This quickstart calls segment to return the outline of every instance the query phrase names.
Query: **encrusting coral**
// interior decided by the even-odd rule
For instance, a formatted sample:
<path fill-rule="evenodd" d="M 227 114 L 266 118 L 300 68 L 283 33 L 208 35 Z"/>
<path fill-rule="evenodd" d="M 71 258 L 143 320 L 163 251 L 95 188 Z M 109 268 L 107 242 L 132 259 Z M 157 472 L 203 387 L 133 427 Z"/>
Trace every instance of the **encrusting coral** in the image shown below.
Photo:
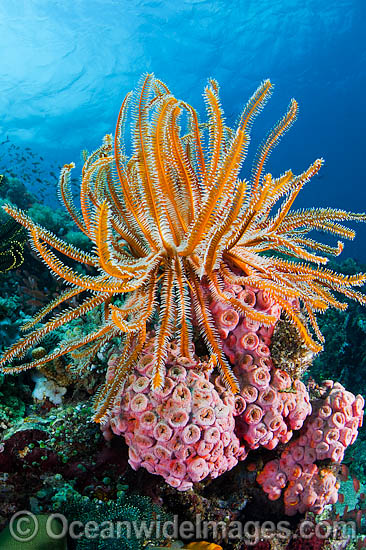
<path fill-rule="evenodd" d="M 135 470 L 142 466 L 152 473 L 163 476 L 167 483 L 179 490 L 186 490 L 192 487 L 193 483 L 201 481 L 208 476 L 214 478 L 229 470 L 237 464 L 238 459 L 243 460 L 247 454 L 234 432 L 235 424 L 234 417 L 236 413 L 234 395 L 221 387 L 216 389 L 209 379 L 210 370 L 201 362 L 195 362 L 180 356 L 177 342 L 172 342 L 168 353 L 167 366 L 168 370 L 163 389 L 151 391 L 150 386 L 154 362 L 153 354 L 154 342 L 153 338 L 148 341 L 145 354 L 141 358 L 133 374 L 129 376 L 122 395 L 117 399 L 108 424 L 103 425 L 105 438 L 110 439 L 109 427 L 117 435 L 123 434 L 129 447 L 129 463 Z M 116 356 L 112 356 L 107 377 L 113 378 Z"/>
<path fill-rule="evenodd" d="M 299 511 L 303 513 L 307 510 L 317 513 L 322 513 L 325 505 L 337 502 L 339 485 L 332 469 L 318 467 L 314 462 L 328 460 L 339 464 L 343 460 L 345 449 L 354 442 L 358 434 L 358 428 L 362 425 L 364 401 L 361 395 L 355 396 L 349 392 L 338 382 L 326 381 L 319 390 L 320 396 L 313 404 L 314 411 L 306 424 L 306 428 L 298 439 L 292 442 L 281 454 L 280 458 L 267 463 L 256 478 L 272 501 L 278 499 L 285 487 L 284 495 L 285 511 L 287 515 L 292 515 Z"/>
<path fill-rule="evenodd" d="M 299 191 L 320 170 L 323 160 L 319 158 L 298 176 L 288 171 L 276 178 L 264 170 L 270 153 L 297 118 L 297 102 L 292 99 L 287 112 L 271 130 L 258 149 L 248 181 L 239 177 L 247 152 L 252 124 L 273 91 L 269 79 L 262 83 L 245 106 L 235 131 L 226 125 L 219 100 L 218 84 L 211 79 L 204 91 L 209 123 L 200 123 L 196 111 L 184 101 L 176 100 L 164 83 L 147 74 L 134 94 L 128 93 L 121 106 L 114 137 L 106 135 L 100 148 L 85 158 L 80 189 L 80 209 L 75 207 L 70 188 L 70 174 L 75 164 L 65 164 L 60 176 L 60 195 L 72 220 L 92 246 L 88 253 L 64 241 L 10 204 L 3 209 L 29 231 L 32 247 L 52 272 L 70 285 L 22 327 L 28 333 L 6 351 L 0 360 L 4 374 L 41 366 L 67 355 L 68 368 L 82 377 L 87 374 L 98 351 L 103 355 L 106 345 L 119 336 L 118 354 L 110 362 L 105 382 L 95 397 L 95 418 L 109 438 L 108 427 L 125 437 L 130 447 L 130 464 L 162 475 L 173 486 L 185 490 L 193 483 L 228 471 L 253 448 L 273 449 L 280 443 L 287 444 L 311 413 L 309 394 L 299 378 L 315 354 L 322 349 L 323 338 L 315 316 L 331 307 L 343 310 L 348 306 L 336 298 L 337 293 L 366 305 L 366 296 L 353 288 L 365 283 L 366 274 L 343 275 L 325 267 L 330 255 L 338 256 L 344 247 L 341 241 L 334 247 L 316 242 L 308 234 L 315 229 L 351 240 L 356 233 L 341 224 L 345 221 L 366 221 L 366 215 L 327 208 L 291 210 Z M 39 347 L 47 335 L 96 309 L 100 315 L 99 325 L 87 334 L 67 336 L 44 356 L 19 364 L 30 348 Z M 297 340 L 302 353 L 292 352 L 293 364 L 285 368 L 285 359 L 274 345 L 275 363 L 270 352 L 274 330 L 281 316 L 294 348 Z M 123 142 L 128 108 L 132 108 L 132 154 L 128 157 Z M 54 313 L 68 302 L 69 308 Z"/>
<path fill-rule="evenodd" d="M 223 349 L 230 361 L 240 385 L 241 406 L 242 412 L 236 419 L 236 434 L 244 439 L 251 449 L 263 446 L 268 449 L 276 448 L 278 442 L 285 443 L 292 437 L 292 431 L 300 429 L 305 419 L 311 412 L 308 393 L 303 383 L 298 380 L 291 379 L 287 372 L 274 366 L 269 348 L 273 334 L 273 327 L 267 327 L 244 316 L 239 316 L 230 305 L 214 301 L 210 307 L 221 337 Z M 245 303 L 249 303 L 253 309 L 272 315 L 278 319 L 282 310 L 270 295 L 252 287 L 226 284 L 224 292 Z M 237 408 L 240 407 L 237 397 Z"/>

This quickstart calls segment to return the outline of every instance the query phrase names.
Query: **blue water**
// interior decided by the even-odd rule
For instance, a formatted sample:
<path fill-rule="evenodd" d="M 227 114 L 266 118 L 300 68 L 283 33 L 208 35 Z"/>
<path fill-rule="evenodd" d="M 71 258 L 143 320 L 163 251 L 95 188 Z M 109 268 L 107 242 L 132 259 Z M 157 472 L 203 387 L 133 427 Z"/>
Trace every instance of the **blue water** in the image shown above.
<path fill-rule="evenodd" d="M 0 137 L 5 136 L 20 147 L 29 147 L 48 160 L 61 164 L 75 160 L 80 165 L 80 153 L 83 148 L 93 149 L 99 145 L 104 134 L 113 131 L 120 103 L 125 93 L 136 85 L 142 73 L 153 72 L 167 84 L 176 96 L 185 99 L 203 113 L 204 109 L 201 93 L 208 76 L 219 80 L 223 106 L 229 123 L 233 123 L 248 98 L 264 78 L 270 78 L 276 85 L 275 95 L 255 124 L 253 139 L 254 145 L 283 113 L 291 97 L 295 97 L 300 105 L 299 119 L 272 155 L 269 168 L 275 175 L 289 169 L 302 172 L 316 157 L 323 156 L 327 162 L 321 174 L 310 183 L 297 202 L 297 207 L 315 205 L 332 206 L 358 211 L 366 210 L 366 189 L 364 173 L 366 113 L 365 104 L 366 74 L 366 51 L 363 33 L 366 11 L 366 0 L 189 0 L 143 1 L 129 0 L 0 0 Z M 350 255 L 366 261 L 366 225 L 358 226 L 358 238 L 352 243 L 348 243 L 343 256 Z M 38 183 L 33 180 L 30 184 L 36 191 Z M 54 179 L 48 183 L 53 191 Z"/>

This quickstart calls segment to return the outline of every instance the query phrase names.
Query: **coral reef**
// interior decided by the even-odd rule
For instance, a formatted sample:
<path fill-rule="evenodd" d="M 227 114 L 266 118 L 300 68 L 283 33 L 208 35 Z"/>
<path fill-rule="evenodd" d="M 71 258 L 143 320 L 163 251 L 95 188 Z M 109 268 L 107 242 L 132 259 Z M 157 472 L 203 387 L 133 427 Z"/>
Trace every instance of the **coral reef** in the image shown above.
<path fill-rule="evenodd" d="M 47 398 L 53 405 L 58 405 L 62 403 L 62 397 L 66 392 L 66 388 L 62 386 L 57 385 L 54 381 L 46 378 L 38 373 L 36 373 L 33 378 L 35 385 L 32 395 L 35 401 L 43 403 Z"/>
<path fill-rule="evenodd" d="M 20 376 L 16 381 L 12 379 L 6 378 L 0 374 L 0 437 L 3 433 L 3 432 L 13 426 L 19 420 L 25 416 L 26 406 L 25 402 L 30 392 Z"/>
<path fill-rule="evenodd" d="M 340 253 L 344 245 L 322 245 L 306 236 L 314 228 L 352 239 L 355 233 L 339 223 L 343 221 L 365 221 L 366 215 L 330 209 L 289 210 L 299 191 L 323 164 L 320 158 L 298 177 L 289 171 L 276 179 L 263 170 L 271 150 L 296 119 L 297 107 L 295 100 L 259 148 L 248 183 L 238 178 L 245 156 L 252 122 L 271 94 L 272 84 L 265 80 L 246 105 L 235 132 L 224 124 L 216 81 L 210 80 L 205 91 L 209 122 L 202 126 L 194 109 L 173 97 L 162 82 L 148 74 L 133 97 L 128 94 L 119 113 L 115 136 L 107 135 L 99 149 L 84 157 L 79 209 L 73 204 L 70 175 L 73 164 L 63 166 L 59 191 L 69 215 L 38 203 L 15 176 L 7 176 L 0 185 L 0 200 L 6 199 L 5 211 L 15 219 L 2 224 L 0 235 L 0 348 L 7 348 L 0 361 L 3 373 L 18 373 L 18 385 L 0 377 L 0 488 L 2 524 L 18 509 L 29 508 L 38 514 L 61 508 L 70 519 L 140 521 L 173 512 L 193 522 L 199 512 L 205 520 L 221 522 L 290 518 L 291 531 L 285 543 L 275 536 L 270 543 L 262 541 L 252 548 L 325 549 L 327 543 L 315 537 L 306 543 L 296 535 L 300 515 L 337 518 L 327 505 L 336 503 L 343 470 L 340 465 L 348 446 L 353 445 L 362 421 L 363 401 L 337 382 L 326 381 L 318 388 L 307 370 L 315 359 L 312 375 L 321 380 L 334 375 L 356 393 L 357 385 L 366 391 L 360 368 L 365 362 L 366 315 L 358 308 L 366 303 L 365 295 L 354 288 L 366 282 L 364 270 L 348 261 L 343 274 L 327 258 Z M 223 546 L 228 550 L 244 550 L 245 544 L 211 532 L 210 542 L 182 543 L 201 550 Z M 135 104 L 131 158 L 125 154 L 122 134 L 129 104 Z M 343 516 L 364 522 L 365 498 L 355 477 L 356 504 L 352 511 L 344 507 Z M 146 538 L 118 540 L 118 548 L 139 548 L 152 542 Z M 114 542 L 78 540 L 77 548 L 114 548 Z M 187 135 L 181 135 L 178 121 L 183 109 L 187 115 Z M 68 286 L 65 290 L 42 266 L 40 259 Z M 30 231 L 32 251 L 24 243 L 25 230 Z M 323 358 L 315 358 L 324 342 L 327 338 Z M 27 333 L 16 343 L 20 329 Z M 125 484 L 138 492 L 128 493 Z M 95 423 L 100 422 L 104 439 Z"/>
<path fill-rule="evenodd" d="M 116 487 L 127 466 L 127 450 L 121 439 L 117 440 L 106 446 L 98 428 L 91 420 L 91 407 L 85 403 L 79 402 L 49 409 L 34 405 L 26 404 L 26 412 L 31 414 L 15 421 L 3 433 L 0 449 L 0 475 L 5 476 L 0 485 L 0 498 L 2 505 L 0 511 L 0 525 L 17 510 L 33 508 L 34 513 L 46 513 L 52 511 L 51 500 L 55 488 L 59 487 L 62 480 L 73 483 L 76 490 L 104 499 L 112 499 L 116 497 Z"/>
<path fill-rule="evenodd" d="M 7 175 L 3 175 L 0 184 L 0 203 L 9 202 L 16 204 L 21 208 L 27 209 L 33 204 L 37 202 L 36 196 L 29 191 L 23 181 L 15 176 Z"/>

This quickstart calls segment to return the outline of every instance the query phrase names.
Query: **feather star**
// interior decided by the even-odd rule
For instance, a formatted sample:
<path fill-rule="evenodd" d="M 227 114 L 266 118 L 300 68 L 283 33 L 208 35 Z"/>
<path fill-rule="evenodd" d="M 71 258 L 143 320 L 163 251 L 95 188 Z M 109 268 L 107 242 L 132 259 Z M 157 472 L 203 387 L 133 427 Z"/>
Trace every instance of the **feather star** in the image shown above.
<path fill-rule="evenodd" d="M 271 95 L 273 86 L 269 80 L 263 82 L 247 103 L 234 130 L 226 125 L 220 102 L 218 83 L 210 78 L 203 93 L 209 120 L 201 124 L 197 112 L 186 102 L 176 99 L 165 85 L 152 75 L 146 75 L 134 93 L 127 93 L 118 116 L 115 134 L 105 136 L 102 146 L 85 159 L 80 190 L 80 208 L 75 207 L 70 188 L 70 173 L 75 164 L 66 164 L 61 172 L 59 188 L 61 198 L 75 225 L 94 243 L 93 253 L 87 253 L 63 241 L 30 219 L 26 213 L 8 204 L 3 209 L 29 231 L 32 246 L 51 271 L 67 283 L 69 287 L 22 328 L 28 333 L 6 351 L 0 361 L 4 372 L 16 372 L 41 365 L 68 353 L 81 375 L 88 369 L 97 350 L 118 335 L 124 343 L 113 380 L 105 383 L 97 394 L 95 420 L 102 422 L 142 352 L 149 324 L 157 313 L 152 388 L 163 387 L 168 343 L 178 335 L 181 356 L 190 358 L 194 354 L 192 316 L 227 386 L 236 394 L 240 388 L 222 348 L 219 335 L 209 308 L 210 299 L 227 302 L 240 314 L 269 327 L 277 321 L 272 315 L 257 311 L 222 291 L 225 282 L 250 285 L 266 292 L 276 301 L 310 350 L 317 354 L 323 340 L 315 315 L 331 306 L 344 310 L 346 304 L 335 297 L 335 292 L 365 304 L 366 296 L 352 287 L 365 283 L 366 274 L 344 275 L 325 268 L 329 255 L 339 255 L 343 248 L 341 241 L 334 247 L 316 242 L 307 235 L 314 229 L 352 240 L 355 234 L 340 222 L 353 220 L 365 221 L 366 216 L 328 208 L 291 210 L 294 201 L 306 182 L 320 170 L 323 160 L 318 158 L 302 174 L 294 175 L 290 170 L 276 178 L 264 170 L 271 152 L 296 119 L 298 106 L 293 98 L 286 113 L 270 131 L 258 150 L 248 179 L 241 179 L 240 175 L 249 144 L 252 123 Z M 104 318 L 97 330 L 80 338 L 67 339 L 44 357 L 16 366 L 10 365 L 13 359 L 20 358 L 50 332 L 98 307 L 103 306 Z M 132 153 L 127 157 L 123 136 L 129 110 L 132 114 Z M 63 262 L 62 255 L 96 270 L 94 275 L 83 274 Z M 59 305 L 76 297 L 77 304 L 45 320 Z M 301 304 L 305 317 L 295 303 Z"/>

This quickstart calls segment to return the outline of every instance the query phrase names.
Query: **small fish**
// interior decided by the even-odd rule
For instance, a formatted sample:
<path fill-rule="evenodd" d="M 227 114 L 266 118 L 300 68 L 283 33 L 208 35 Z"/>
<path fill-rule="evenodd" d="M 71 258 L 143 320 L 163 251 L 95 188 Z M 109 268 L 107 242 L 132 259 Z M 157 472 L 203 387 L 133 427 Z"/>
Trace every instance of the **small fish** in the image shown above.
<path fill-rule="evenodd" d="M 341 467 L 341 480 L 346 482 L 349 476 L 349 471 L 348 467 L 344 464 L 342 464 Z"/>
<path fill-rule="evenodd" d="M 340 493 L 338 495 L 338 499 L 339 503 L 342 503 L 340 504 L 344 503 L 344 494 Z"/>
<path fill-rule="evenodd" d="M 360 489 L 360 483 L 359 479 L 358 479 L 354 477 L 353 480 L 353 486 L 356 493 L 358 493 Z"/>
<path fill-rule="evenodd" d="M 363 513 L 363 510 L 358 510 L 356 514 L 356 523 L 358 527 L 359 531 L 361 527 L 361 521 Z"/>

